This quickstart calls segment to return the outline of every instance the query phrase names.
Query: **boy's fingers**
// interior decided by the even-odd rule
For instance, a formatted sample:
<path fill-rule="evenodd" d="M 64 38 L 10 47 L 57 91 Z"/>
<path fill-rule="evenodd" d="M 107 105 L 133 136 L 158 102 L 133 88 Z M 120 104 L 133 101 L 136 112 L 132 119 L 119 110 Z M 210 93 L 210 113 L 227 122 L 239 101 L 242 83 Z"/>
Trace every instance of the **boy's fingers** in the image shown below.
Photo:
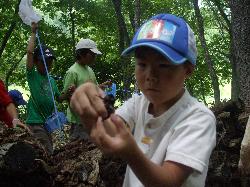
<path fill-rule="evenodd" d="M 106 152 L 108 152 L 113 151 L 109 149 L 112 147 L 113 141 L 114 141 L 112 137 L 107 134 L 105 129 L 104 126 L 102 119 L 103 118 L 99 118 L 98 120 L 97 127 L 99 134 L 100 132 L 99 137 L 99 142 L 100 148 L 104 150 Z"/>
<path fill-rule="evenodd" d="M 97 88 L 98 89 L 98 93 L 102 99 L 103 98 L 105 97 L 105 92 L 101 89 Z"/>
<path fill-rule="evenodd" d="M 112 122 L 116 125 L 118 133 L 119 132 L 120 132 L 124 130 L 125 129 L 126 129 L 125 125 L 122 119 L 115 114 L 111 114 L 111 116 L 110 117 Z"/>
<path fill-rule="evenodd" d="M 70 102 L 70 107 L 77 113 L 81 116 L 83 113 L 82 106 L 81 102 L 83 101 L 78 101 L 81 100 L 86 101 L 85 105 L 88 101 L 87 102 L 87 97 L 83 94 L 79 97 L 79 95 L 76 93 L 72 95 Z M 79 98 L 79 100 L 77 99 Z"/>
<path fill-rule="evenodd" d="M 98 89 L 96 85 L 90 82 L 87 82 L 76 89 L 71 98 L 70 106 L 84 119 L 84 117 L 88 118 L 92 118 L 96 121 L 98 116 L 102 116 L 102 118 L 104 118 L 108 115 L 104 104 L 101 96 L 103 93 Z"/>
<path fill-rule="evenodd" d="M 106 118 L 108 114 L 105 107 L 103 100 L 103 97 L 101 97 L 105 94 L 95 85 L 94 84 L 95 88 L 89 89 L 87 92 L 88 97 L 93 107 L 100 116 L 102 116 L 102 118 Z"/>
<path fill-rule="evenodd" d="M 90 135 L 91 139 L 96 143 L 97 143 L 96 136 L 97 138 L 97 128 L 96 127 L 97 123 L 94 123 L 91 128 Z"/>
<path fill-rule="evenodd" d="M 98 115 L 98 114 L 95 110 L 91 105 L 88 98 L 85 94 L 81 94 L 80 96 L 77 94 L 73 94 L 72 98 L 71 99 L 70 105 L 73 110 L 79 115 L 84 123 L 90 128 L 93 125 L 88 123 L 96 122 Z"/>
<path fill-rule="evenodd" d="M 99 116 L 97 121 L 93 126 L 91 133 L 91 137 L 100 149 L 102 149 L 104 145 L 103 140 L 106 135 L 105 129 L 103 127 L 103 122 L 101 116 L 100 118 Z"/>

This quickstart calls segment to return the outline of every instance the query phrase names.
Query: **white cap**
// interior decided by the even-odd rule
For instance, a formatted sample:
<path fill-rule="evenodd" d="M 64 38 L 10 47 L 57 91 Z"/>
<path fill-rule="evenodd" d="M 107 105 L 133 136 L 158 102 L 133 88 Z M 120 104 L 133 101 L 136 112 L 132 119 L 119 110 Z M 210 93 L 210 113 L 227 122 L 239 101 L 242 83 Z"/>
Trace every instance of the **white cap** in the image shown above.
<path fill-rule="evenodd" d="M 76 48 L 76 50 L 86 48 L 86 49 L 90 49 L 93 53 L 98 54 L 102 54 L 97 48 L 97 47 L 96 43 L 92 40 L 88 39 L 79 39 L 81 40 L 77 43 Z"/>

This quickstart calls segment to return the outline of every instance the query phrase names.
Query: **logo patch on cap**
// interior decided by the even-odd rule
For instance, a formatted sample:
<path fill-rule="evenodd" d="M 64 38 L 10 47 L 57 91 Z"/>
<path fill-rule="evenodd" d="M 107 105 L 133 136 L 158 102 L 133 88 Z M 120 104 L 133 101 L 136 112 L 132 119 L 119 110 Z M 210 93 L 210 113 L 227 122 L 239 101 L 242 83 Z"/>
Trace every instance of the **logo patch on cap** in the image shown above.
<path fill-rule="evenodd" d="M 152 39 L 161 40 L 166 42 L 170 44 L 172 44 L 175 34 L 177 26 L 170 22 L 163 20 L 151 20 L 143 25 L 138 34 L 137 40 L 148 39 Z"/>

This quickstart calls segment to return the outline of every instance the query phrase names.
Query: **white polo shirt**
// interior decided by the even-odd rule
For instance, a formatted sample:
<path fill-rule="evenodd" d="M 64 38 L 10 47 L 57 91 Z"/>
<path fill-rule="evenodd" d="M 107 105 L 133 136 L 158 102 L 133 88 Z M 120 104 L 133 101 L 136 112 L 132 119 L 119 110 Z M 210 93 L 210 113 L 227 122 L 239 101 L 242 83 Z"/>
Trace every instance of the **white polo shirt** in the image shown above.
<path fill-rule="evenodd" d="M 139 147 L 150 160 L 158 165 L 162 165 L 164 161 L 173 161 L 190 167 L 194 170 L 184 183 L 183 187 L 204 187 L 208 168 L 209 158 L 213 149 L 216 144 L 216 121 L 213 113 L 203 104 L 197 101 L 195 98 L 191 97 L 186 89 L 185 92 L 181 98 L 173 106 L 160 116 L 154 117 L 148 113 L 149 102 L 144 95 L 135 95 L 123 104 L 115 113 L 120 116 L 129 124 L 134 133 L 134 137 Z M 125 177 L 123 187 L 141 187 L 143 186 L 128 165 Z"/>

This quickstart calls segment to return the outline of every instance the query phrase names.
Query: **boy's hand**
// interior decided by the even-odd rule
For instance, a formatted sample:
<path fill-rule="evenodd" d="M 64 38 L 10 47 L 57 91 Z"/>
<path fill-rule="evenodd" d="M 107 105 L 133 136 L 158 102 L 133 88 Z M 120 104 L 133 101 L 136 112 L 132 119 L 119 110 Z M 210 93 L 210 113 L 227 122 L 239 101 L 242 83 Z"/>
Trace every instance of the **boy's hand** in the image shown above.
<path fill-rule="evenodd" d="M 87 127 L 91 129 L 92 125 L 96 123 L 99 116 L 101 116 L 104 120 L 108 115 L 108 113 L 105 107 L 103 100 L 104 96 L 104 92 L 97 86 L 94 83 L 90 82 L 86 82 L 77 88 L 73 94 L 70 101 L 70 105 L 73 110 L 79 115 L 82 121 Z"/>
<path fill-rule="evenodd" d="M 104 82 L 100 84 L 99 83 L 99 87 L 102 89 L 104 89 L 108 87 L 111 87 L 112 83 L 112 81 L 110 80 L 108 80 Z"/>
<path fill-rule="evenodd" d="M 69 98 L 71 97 L 76 89 L 76 86 L 75 85 L 71 85 L 71 87 L 70 85 L 67 91 L 67 94 Z"/>
<path fill-rule="evenodd" d="M 108 80 L 103 83 L 102 84 L 109 87 L 112 85 L 112 81 L 110 80 Z"/>
<path fill-rule="evenodd" d="M 13 123 L 13 128 L 20 127 L 27 130 L 29 133 L 30 131 L 30 129 L 23 123 L 18 119 L 16 117 L 14 120 L 13 118 L 12 125 Z"/>
<path fill-rule="evenodd" d="M 114 114 L 111 114 L 111 115 L 110 119 L 103 122 L 102 118 L 99 117 L 97 122 L 92 128 L 91 133 L 90 135 L 92 139 L 103 152 L 109 154 L 115 155 L 125 159 L 129 159 L 133 157 L 134 149 L 137 146 L 135 141 L 132 135 L 121 118 Z M 109 130 L 112 129 L 112 131 Z"/>

